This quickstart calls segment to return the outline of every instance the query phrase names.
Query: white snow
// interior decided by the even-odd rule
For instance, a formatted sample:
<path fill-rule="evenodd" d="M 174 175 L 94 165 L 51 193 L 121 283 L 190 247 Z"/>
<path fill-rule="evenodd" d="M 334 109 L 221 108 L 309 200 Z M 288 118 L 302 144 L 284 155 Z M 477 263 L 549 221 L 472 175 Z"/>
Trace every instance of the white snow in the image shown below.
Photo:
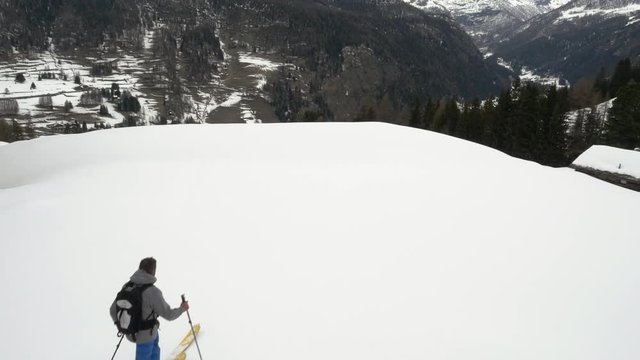
<path fill-rule="evenodd" d="M 628 16 L 634 13 L 640 12 L 640 4 L 629 4 L 623 7 L 609 8 L 588 8 L 585 6 L 578 6 L 562 11 L 562 15 L 554 22 L 557 23 L 583 17 L 599 15 L 608 17 L 615 16 Z"/>
<path fill-rule="evenodd" d="M 523 65 L 519 76 L 522 81 L 532 82 L 545 85 L 550 85 L 548 86 L 554 85 L 558 87 L 568 86 L 568 82 L 564 84 L 562 83 L 560 78 L 556 76 L 550 75 L 541 75 L 536 73 L 531 69 Z"/>
<path fill-rule="evenodd" d="M 103 104 L 107 107 L 110 116 L 101 116 L 100 119 L 106 123 L 111 125 L 114 126 L 114 125 L 123 123 L 125 120 L 125 116 L 117 111 L 115 107 L 110 103 L 106 102 Z"/>
<path fill-rule="evenodd" d="M 46 137 L 0 147 L 0 285 L 0 335 L 5 359 L 52 359 L 81 360 L 111 357 L 118 339 L 107 311 L 116 293 L 146 255 L 158 258 L 158 284 L 171 306 L 178 306 L 181 292 L 190 300 L 192 321 L 203 325 L 199 343 L 204 359 L 229 360 L 411 359 L 634 360 L 640 358 L 640 286 L 640 246 L 637 229 L 638 193 L 611 185 L 568 169 L 555 169 L 512 158 L 492 149 L 431 132 L 377 123 L 155 126 Z M 165 356 L 189 330 L 186 316 L 172 322 L 162 321 L 160 340 Z M 124 342 L 115 359 L 133 359 L 134 345 Z M 190 348 L 188 359 L 198 359 L 196 348 Z"/>
<path fill-rule="evenodd" d="M 547 5 L 543 2 L 532 0 L 477 0 L 473 1 L 463 0 L 403 0 L 403 1 L 423 10 L 433 12 L 449 12 L 455 16 L 459 16 L 469 18 L 476 20 L 484 16 L 490 17 L 498 15 L 501 13 L 506 13 L 520 20 L 526 20 L 532 17 L 558 8 L 568 3 L 570 0 L 551 0 Z"/>
<path fill-rule="evenodd" d="M 223 107 L 230 107 L 235 105 L 239 103 L 242 99 L 242 93 L 236 92 L 232 93 L 231 93 L 229 97 L 223 102 L 217 105 L 212 107 L 214 109 L 218 107 L 218 106 Z"/>
<path fill-rule="evenodd" d="M 560 87 L 564 86 L 568 86 L 568 82 L 565 79 L 564 83 L 559 77 L 552 75 L 545 75 L 539 74 L 534 71 L 526 66 L 521 66 L 520 69 L 519 78 L 523 81 L 532 82 L 545 85 L 554 85 Z M 502 58 L 498 57 L 496 59 L 496 63 L 500 66 L 512 72 L 515 72 L 513 65 L 509 62 Z"/>
<path fill-rule="evenodd" d="M 280 65 L 269 60 L 246 53 L 241 52 L 239 55 L 239 62 L 245 64 L 248 66 L 256 67 L 263 71 L 273 71 L 277 70 Z"/>
<path fill-rule="evenodd" d="M 632 176 L 640 179 L 640 151 L 635 151 L 600 145 L 594 145 L 585 152 L 573 162 L 573 165 L 614 173 Z"/>
<path fill-rule="evenodd" d="M 271 72 L 276 71 L 280 66 L 292 67 L 291 63 L 286 65 L 277 63 L 270 60 L 253 55 L 249 53 L 244 52 L 240 52 L 238 55 L 238 61 L 246 67 L 251 67 L 261 72 L 259 73 L 249 75 L 249 77 L 256 79 L 255 89 L 262 90 L 264 86 L 267 82 L 267 74 Z"/>
<path fill-rule="evenodd" d="M 7 144 L 9 143 L 5 142 L 0 141 L 0 146 L 2 146 L 9 145 Z"/>
<path fill-rule="evenodd" d="M 242 105 L 240 109 L 241 109 L 241 119 L 247 123 L 253 124 L 258 123 L 263 123 L 261 122 L 263 121 L 256 117 L 256 114 L 254 110 L 245 105 Z"/>
<path fill-rule="evenodd" d="M 256 79 L 257 80 L 256 87 L 259 90 L 263 89 L 263 88 L 267 83 L 267 79 L 265 75 L 261 74 L 253 74 L 255 75 L 251 75 L 251 77 Z"/>
<path fill-rule="evenodd" d="M 145 33 L 143 41 L 143 49 L 147 50 L 151 50 L 154 44 L 154 42 L 155 30 L 145 30 Z"/>
<path fill-rule="evenodd" d="M 626 27 L 630 26 L 639 22 L 640 22 L 640 18 L 630 17 L 626 25 L 624 26 Z"/>
<path fill-rule="evenodd" d="M 498 57 L 496 60 L 497 64 L 513 72 L 514 70 L 511 64 L 502 58 Z"/>

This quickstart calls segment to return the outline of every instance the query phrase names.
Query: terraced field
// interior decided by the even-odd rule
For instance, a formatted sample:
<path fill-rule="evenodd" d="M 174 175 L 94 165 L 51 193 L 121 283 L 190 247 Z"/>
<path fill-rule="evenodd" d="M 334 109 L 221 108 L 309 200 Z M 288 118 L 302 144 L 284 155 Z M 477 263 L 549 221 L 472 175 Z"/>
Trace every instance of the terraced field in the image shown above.
<path fill-rule="evenodd" d="M 151 30 L 146 33 L 142 51 L 137 52 L 120 50 L 110 52 L 58 53 L 53 49 L 48 52 L 33 54 L 15 54 L 12 58 L 0 62 L 0 103 L 17 102 L 18 110 L 0 112 L 0 119 L 15 120 L 22 124 L 31 124 L 38 135 L 63 132 L 67 124 L 76 125 L 86 123 L 88 128 L 118 126 L 130 116 L 135 116 L 139 124 L 147 125 L 160 123 L 161 116 L 166 116 L 165 103 L 168 96 L 169 80 L 164 72 L 163 59 L 155 55 L 156 30 Z M 254 54 L 238 49 L 225 49 L 225 59 L 210 82 L 197 82 L 180 81 L 188 104 L 181 122 L 191 119 L 213 123 L 274 122 L 278 121 L 262 88 L 282 64 L 265 55 Z M 102 104 L 108 109 L 109 115 L 100 115 L 100 104 L 80 105 L 80 99 L 83 93 L 96 89 L 110 89 L 116 84 L 122 94 L 125 90 L 138 98 L 142 109 L 136 113 L 117 111 L 117 99 L 103 97 Z M 98 63 L 110 63 L 113 67 L 112 74 L 101 76 L 92 74 L 92 66 Z M 16 81 L 17 74 L 23 74 L 25 81 L 21 83 Z M 72 109 L 64 108 L 67 101 L 73 105 Z M 189 66 L 181 62 L 180 67 Z M 50 96 L 51 102 L 45 100 Z"/>

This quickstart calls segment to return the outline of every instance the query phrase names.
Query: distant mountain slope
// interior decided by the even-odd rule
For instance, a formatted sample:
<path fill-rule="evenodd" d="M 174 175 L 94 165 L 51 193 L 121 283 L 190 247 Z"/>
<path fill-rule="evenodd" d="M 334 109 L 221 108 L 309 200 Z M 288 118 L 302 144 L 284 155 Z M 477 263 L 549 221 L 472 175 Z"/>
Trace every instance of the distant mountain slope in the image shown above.
<path fill-rule="evenodd" d="M 532 19 L 493 48 L 495 55 L 535 69 L 559 74 L 573 81 L 587 74 L 597 73 L 600 67 L 612 68 L 617 61 L 625 57 L 636 57 L 640 52 L 640 0 L 574 0 L 560 8 Z"/>
<path fill-rule="evenodd" d="M 232 42 L 259 50 L 291 57 L 301 67 L 300 81 L 288 78 L 284 88 L 301 88 L 303 94 L 311 94 L 298 101 L 290 101 L 282 106 L 282 112 L 299 109 L 298 103 L 310 103 L 306 111 L 321 112 L 323 118 L 348 119 L 357 115 L 352 111 L 373 106 L 379 120 L 397 116 L 398 105 L 414 102 L 416 94 L 475 96 L 490 93 L 505 85 L 505 76 L 500 68 L 485 61 L 470 37 L 453 21 L 445 16 L 428 14 L 397 1 L 384 2 L 334 1 L 330 2 L 310 1 L 228 1 L 222 9 L 223 28 L 231 37 Z M 325 106 L 329 107 L 331 114 L 322 111 Z M 314 96 L 319 91 L 323 97 Z"/>
<path fill-rule="evenodd" d="M 377 119 L 397 122 L 418 95 L 474 97 L 497 93 L 507 82 L 506 71 L 486 61 L 471 39 L 458 24 L 447 16 L 428 14 L 399 0 L 385 1 L 338 0 L 326 1 L 312 0 L 188 0 L 0 0 L 8 4 L 0 9 L 3 18 L 13 19 L 0 25 L 0 50 L 10 57 L 13 52 L 28 53 L 54 49 L 72 55 L 99 50 L 98 57 L 109 57 L 110 53 L 125 48 L 135 53 L 144 47 L 148 28 L 156 30 L 153 52 L 163 61 L 171 82 L 166 88 L 177 94 L 187 83 L 211 80 L 210 73 L 221 67 L 223 45 L 217 42 L 218 35 L 226 46 L 279 59 L 284 67 L 277 75 L 265 80 L 265 86 L 278 116 L 282 121 Z"/>
<path fill-rule="evenodd" d="M 533 17 L 548 12 L 565 4 L 570 0 L 479 0 L 475 1 L 457 0 L 403 0 L 411 5 L 430 12 L 443 12 L 448 13 L 463 25 L 481 45 L 488 45 L 497 37 L 501 37 L 500 31 L 523 23 Z"/>

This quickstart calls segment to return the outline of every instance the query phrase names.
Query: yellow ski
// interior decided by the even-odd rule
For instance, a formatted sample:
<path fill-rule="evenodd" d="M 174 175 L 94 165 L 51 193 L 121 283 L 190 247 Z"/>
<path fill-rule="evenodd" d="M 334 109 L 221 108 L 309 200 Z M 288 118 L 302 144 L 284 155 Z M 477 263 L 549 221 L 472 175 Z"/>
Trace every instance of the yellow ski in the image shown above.
<path fill-rule="evenodd" d="M 193 325 L 193 333 L 190 329 L 187 334 L 179 344 L 173 351 L 169 357 L 169 359 L 174 360 L 186 360 L 186 355 L 185 350 L 193 343 L 194 339 L 194 334 L 192 333 L 198 334 L 200 330 L 200 324 Z"/>

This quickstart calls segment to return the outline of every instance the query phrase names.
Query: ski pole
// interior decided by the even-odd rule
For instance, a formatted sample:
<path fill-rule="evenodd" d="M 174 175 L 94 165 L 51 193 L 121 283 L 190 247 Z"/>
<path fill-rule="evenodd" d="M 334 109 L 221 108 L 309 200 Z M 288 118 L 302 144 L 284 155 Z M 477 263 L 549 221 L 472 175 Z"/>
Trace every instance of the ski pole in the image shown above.
<path fill-rule="evenodd" d="M 189 310 L 186 310 L 188 318 L 188 319 L 191 329 L 194 339 L 198 352 L 200 359 L 201 360 L 202 360 L 202 357 L 197 339 L 192 322 L 190 315 Z M 183 293 L 181 296 L 183 302 L 186 302 L 185 296 Z"/>
<path fill-rule="evenodd" d="M 124 338 L 124 335 L 120 334 L 117 335 L 121 338 L 120 339 L 116 347 L 116 350 L 115 350 L 113 355 L 111 359 L 112 360 L 114 359 L 119 348 L 121 343 Z"/>

